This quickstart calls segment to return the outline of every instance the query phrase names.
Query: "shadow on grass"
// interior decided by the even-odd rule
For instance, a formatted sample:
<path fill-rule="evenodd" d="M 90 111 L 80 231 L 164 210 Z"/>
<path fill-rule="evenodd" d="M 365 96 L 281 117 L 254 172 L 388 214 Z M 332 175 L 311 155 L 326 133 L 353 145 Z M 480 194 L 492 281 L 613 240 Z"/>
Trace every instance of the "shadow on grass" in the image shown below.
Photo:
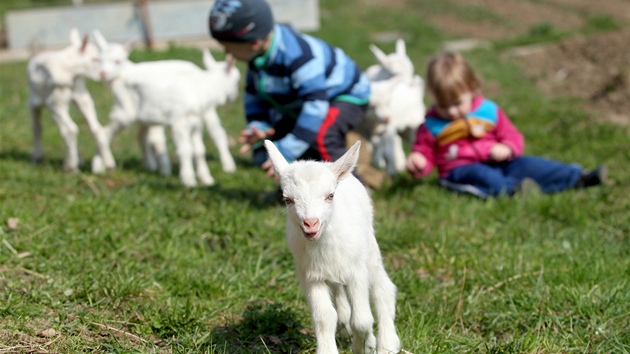
<path fill-rule="evenodd" d="M 255 304 L 246 308 L 239 323 L 215 328 L 212 332 L 209 340 L 212 344 L 213 352 L 218 353 L 240 354 L 273 353 L 298 353 L 309 346 L 308 342 L 314 339 L 306 333 L 306 328 L 297 315 L 277 302 L 271 304 Z"/>

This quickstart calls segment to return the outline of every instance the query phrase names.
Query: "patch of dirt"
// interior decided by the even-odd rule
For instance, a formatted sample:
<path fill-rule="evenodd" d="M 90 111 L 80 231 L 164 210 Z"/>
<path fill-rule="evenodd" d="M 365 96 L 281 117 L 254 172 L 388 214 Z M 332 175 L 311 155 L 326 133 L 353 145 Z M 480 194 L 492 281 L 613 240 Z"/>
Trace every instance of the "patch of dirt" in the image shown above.
<path fill-rule="evenodd" d="M 459 3 L 462 13 L 449 13 L 433 16 L 428 20 L 451 35 L 464 36 L 494 40 L 511 38 L 527 34 L 534 27 L 543 24 L 551 24 L 555 30 L 568 31 L 580 28 L 585 25 L 585 19 L 577 13 L 566 11 L 554 5 L 514 0 L 456 0 L 455 3 Z M 471 11 L 470 15 L 464 14 Z"/>
<path fill-rule="evenodd" d="M 553 45 L 543 47 L 528 54 L 515 57 L 527 74 L 534 78 L 538 86 L 543 92 L 553 95 L 566 95 L 579 97 L 584 104 L 584 108 L 595 114 L 598 118 L 628 126 L 630 126 L 630 31 L 626 30 L 600 34 L 588 37 L 575 37 Z"/>
<path fill-rule="evenodd" d="M 450 0 L 459 5 L 460 10 L 426 18 L 448 35 L 486 40 L 511 39 L 526 35 L 535 27 L 544 24 L 550 25 L 553 30 L 574 33 L 589 26 L 595 16 L 621 25 L 621 30 L 588 36 L 573 37 L 550 45 L 531 48 L 520 48 L 509 53 L 535 81 L 543 92 L 553 95 L 569 95 L 581 98 L 585 109 L 595 114 L 600 119 L 630 126 L 630 29 L 630 3 L 626 0 L 473 0 Z"/>

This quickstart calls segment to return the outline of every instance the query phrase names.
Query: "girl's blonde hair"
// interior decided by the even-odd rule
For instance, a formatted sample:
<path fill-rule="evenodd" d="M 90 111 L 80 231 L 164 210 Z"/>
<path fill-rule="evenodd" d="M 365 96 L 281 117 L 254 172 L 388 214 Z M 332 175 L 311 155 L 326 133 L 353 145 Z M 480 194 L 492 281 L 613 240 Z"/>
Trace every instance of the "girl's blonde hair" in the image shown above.
<path fill-rule="evenodd" d="M 445 52 L 432 58 L 427 67 L 427 85 L 429 90 L 434 97 L 438 105 L 452 104 L 458 100 L 460 95 L 469 92 L 475 94 L 479 93 L 481 86 L 480 81 L 468 63 L 460 53 Z"/>

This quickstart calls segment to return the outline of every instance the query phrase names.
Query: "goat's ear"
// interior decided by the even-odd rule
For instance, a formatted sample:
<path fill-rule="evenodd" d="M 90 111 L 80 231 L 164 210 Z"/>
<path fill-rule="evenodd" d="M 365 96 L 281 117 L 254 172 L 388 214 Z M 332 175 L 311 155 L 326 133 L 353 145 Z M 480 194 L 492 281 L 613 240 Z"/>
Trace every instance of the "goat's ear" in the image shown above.
<path fill-rule="evenodd" d="M 70 30 L 70 34 L 69 37 L 71 45 L 77 48 L 80 48 L 81 46 L 81 39 L 79 31 L 76 27 L 74 27 Z"/>
<path fill-rule="evenodd" d="M 396 53 L 400 55 L 406 56 L 406 46 L 405 41 L 401 38 L 399 38 L 396 42 Z"/>
<path fill-rule="evenodd" d="M 264 145 L 268 153 L 269 158 L 273 166 L 275 172 L 277 176 L 281 176 L 284 171 L 289 165 L 284 157 L 277 148 L 273 142 L 269 140 L 265 140 Z"/>
<path fill-rule="evenodd" d="M 341 157 L 331 165 L 332 172 L 336 175 L 338 180 L 341 180 L 348 176 L 355 168 L 357 164 L 359 156 L 361 141 L 359 140 Z"/>
<path fill-rule="evenodd" d="M 97 29 L 92 32 L 92 34 L 98 47 L 101 51 L 105 50 L 108 46 L 108 42 L 98 29 Z"/>
<path fill-rule="evenodd" d="M 379 63 L 381 65 L 385 67 L 389 67 L 389 60 L 390 62 L 388 55 L 383 52 L 380 48 L 373 44 L 371 44 L 369 48 L 372 52 Z"/>
<path fill-rule="evenodd" d="M 204 48 L 202 51 L 202 58 L 204 65 L 207 70 L 210 70 L 216 63 L 216 61 L 209 50 L 210 49 Z"/>
<path fill-rule="evenodd" d="M 81 53 L 85 52 L 85 50 L 87 47 L 88 42 L 89 38 L 89 37 L 86 33 L 86 36 L 85 34 L 81 43 L 80 50 Z"/>

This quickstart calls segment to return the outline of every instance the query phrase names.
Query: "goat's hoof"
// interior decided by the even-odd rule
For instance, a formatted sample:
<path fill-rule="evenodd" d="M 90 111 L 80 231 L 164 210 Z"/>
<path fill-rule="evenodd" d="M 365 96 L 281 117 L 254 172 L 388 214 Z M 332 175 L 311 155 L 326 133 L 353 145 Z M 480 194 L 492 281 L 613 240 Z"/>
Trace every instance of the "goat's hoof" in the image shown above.
<path fill-rule="evenodd" d="M 227 173 L 232 173 L 236 171 L 236 166 L 234 162 L 232 161 L 224 164 L 222 164 L 222 170 Z"/>
<path fill-rule="evenodd" d="M 65 172 L 74 173 L 78 172 L 79 170 L 78 163 L 71 163 L 65 162 L 63 168 Z"/>
<path fill-rule="evenodd" d="M 91 167 L 92 173 L 95 174 L 101 174 L 105 173 L 106 169 L 106 166 L 101 156 L 100 155 L 96 155 L 92 160 Z"/>
<path fill-rule="evenodd" d="M 181 182 L 185 187 L 189 188 L 193 188 L 197 186 L 197 182 L 195 178 L 180 178 Z"/>
<path fill-rule="evenodd" d="M 211 177 L 209 178 L 200 178 L 200 184 L 204 186 L 212 186 L 216 184 L 215 180 Z"/>
<path fill-rule="evenodd" d="M 105 168 L 108 169 L 115 169 L 116 165 L 116 164 L 115 160 L 105 160 L 104 163 Z"/>

